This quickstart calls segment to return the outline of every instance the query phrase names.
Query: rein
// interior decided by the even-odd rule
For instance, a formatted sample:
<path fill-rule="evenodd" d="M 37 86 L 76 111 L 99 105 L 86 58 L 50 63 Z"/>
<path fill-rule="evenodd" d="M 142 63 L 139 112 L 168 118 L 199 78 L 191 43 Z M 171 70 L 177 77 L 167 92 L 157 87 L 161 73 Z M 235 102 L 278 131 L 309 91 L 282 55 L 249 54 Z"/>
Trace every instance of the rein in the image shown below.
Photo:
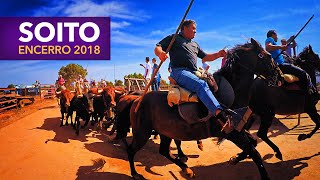
<path fill-rule="evenodd" d="M 243 68 L 260 78 L 265 81 L 268 85 L 269 86 L 273 86 L 277 87 L 276 83 L 277 79 L 276 77 L 272 77 L 272 81 L 268 81 L 268 80 L 269 79 L 264 76 L 258 73 L 257 73 L 251 69 L 239 62 L 235 60 L 234 56 L 236 56 L 238 58 L 240 57 L 235 53 L 231 53 L 231 57 L 232 57 L 231 61 L 233 61 L 233 62 L 238 64 Z M 263 57 L 263 56 L 260 52 L 258 55 L 258 56 L 261 60 Z"/>

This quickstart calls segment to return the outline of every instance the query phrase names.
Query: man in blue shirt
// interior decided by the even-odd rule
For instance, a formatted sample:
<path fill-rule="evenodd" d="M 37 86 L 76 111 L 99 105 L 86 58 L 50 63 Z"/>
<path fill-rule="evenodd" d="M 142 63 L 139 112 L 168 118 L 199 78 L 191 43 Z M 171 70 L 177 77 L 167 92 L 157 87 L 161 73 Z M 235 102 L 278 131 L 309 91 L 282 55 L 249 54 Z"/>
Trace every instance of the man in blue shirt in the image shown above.
<path fill-rule="evenodd" d="M 310 94 L 314 95 L 318 100 L 319 96 L 319 95 L 316 89 L 313 85 L 311 81 L 310 77 L 305 71 L 298 67 L 293 65 L 294 64 L 285 63 L 284 56 L 280 53 L 283 51 L 287 50 L 287 45 L 277 45 L 277 41 L 278 39 L 277 34 L 275 30 L 269 30 L 267 34 L 267 38 L 265 42 L 265 46 L 267 51 L 271 53 L 272 56 L 279 67 L 284 74 L 291 74 L 297 76 L 301 82 L 302 86 L 301 88 L 307 92 L 309 94 Z M 277 59 L 274 58 L 278 57 L 277 58 Z"/>
<path fill-rule="evenodd" d="M 160 80 L 160 76 L 161 78 L 159 71 L 158 71 L 154 78 L 153 82 L 152 83 L 152 91 L 157 91 L 159 90 Z M 156 58 L 153 58 L 152 61 L 153 65 L 152 66 L 152 75 L 153 75 L 155 71 L 158 67 L 158 64 L 156 62 Z"/>
<path fill-rule="evenodd" d="M 210 90 L 208 84 L 203 80 L 196 76 L 193 72 L 197 70 L 197 58 L 201 58 L 203 62 L 216 60 L 218 58 L 226 56 L 225 50 L 221 50 L 217 53 L 209 54 L 205 53 L 196 42 L 191 40 L 195 37 L 196 31 L 196 24 L 194 20 L 185 20 L 182 25 L 181 31 L 177 36 L 169 52 L 170 56 L 170 64 L 172 71 L 170 75 L 180 86 L 192 92 L 196 92 L 196 93 L 199 98 L 208 109 L 219 118 L 225 118 L 225 114 L 222 108 Z M 169 45 L 174 35 L 169 35 L 159 42 L 156 46 L 154 51 L 161 61 L 165 61 L 168 57 L 168 56 L 165 52 Z"/>

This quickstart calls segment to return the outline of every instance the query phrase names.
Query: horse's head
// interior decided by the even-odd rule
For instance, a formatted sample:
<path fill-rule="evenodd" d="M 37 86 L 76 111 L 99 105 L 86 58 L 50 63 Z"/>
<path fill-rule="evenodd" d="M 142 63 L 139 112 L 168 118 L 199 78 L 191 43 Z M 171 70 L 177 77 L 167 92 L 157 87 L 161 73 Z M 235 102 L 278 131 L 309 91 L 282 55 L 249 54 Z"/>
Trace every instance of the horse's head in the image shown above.
<path fill-rule="evenodd" d="M 310 44 L 309 46 L 305 47 L 301 53 L 299 54 L 294 62 L 294 64 L 295 64 L 302 67 L 306 65 L 310 67 L 312 67 L 320 71 L 320 62 L 319 55 L 315 53 L 314 52 Z"/>
<path fill-rule="evenodd" d="M 229 74 L 231 70 L 231 72 L 236 74 L 241 77 L 246 75 L 252 77 L 255 75 L 266 80 L 268 84 L 277 85 L 278 81 L 279 72 L 276 70 L 276 66 L 272 59 L 271 54 L 264 49 L 257 41 L 251 38 L 251 42 L 242 45 L 238 45 L 232 49 L 230 49 L 227 55 L 227 61 L 224 68 L 229 69 Z"/>

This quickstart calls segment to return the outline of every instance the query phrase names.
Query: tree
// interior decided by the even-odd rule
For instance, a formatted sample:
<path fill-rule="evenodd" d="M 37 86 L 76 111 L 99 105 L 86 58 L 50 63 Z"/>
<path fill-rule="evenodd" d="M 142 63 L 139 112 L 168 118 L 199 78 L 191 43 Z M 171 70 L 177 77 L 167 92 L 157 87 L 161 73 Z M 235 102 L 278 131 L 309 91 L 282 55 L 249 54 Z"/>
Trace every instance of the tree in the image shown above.
<path fill-rule="evenodd" d="M 124 86 L 123 83 L 123 81 L 119 80 L 115 80 L 115 86 Z"/>
<path fill-rule="evenodd" d="M 109 86 L 114 86 L 113 82 L 109 81 L 106 81 L 106 85 Z"/>
<path fill-rule="evenodd" d="M 84 79 L 88 73 L 86 69 L 84 69 L 81 65 L 72 63 L 66 66 L 62 66 L 59 71 L 58 74 L 63 76 L 62 77 L 65 79 L 66 83 L 65 85 L 69 90 L 71 82 L 75 82 L 78 77 L 78 75 L 81 75 Z"/>
<path fill-rule="evenodd" d="M 138 73 L 132 73 L 134 74 L 129 74 L 124 76 L 124 78 L 135 78 L 144 79 L 144 77 L 141 73 L 137 74 Z"/>
<path fill-rule="evenodd" d="M 9 84 L 7 88 L 15 88 L 15 85 L 13 84 Z"/>

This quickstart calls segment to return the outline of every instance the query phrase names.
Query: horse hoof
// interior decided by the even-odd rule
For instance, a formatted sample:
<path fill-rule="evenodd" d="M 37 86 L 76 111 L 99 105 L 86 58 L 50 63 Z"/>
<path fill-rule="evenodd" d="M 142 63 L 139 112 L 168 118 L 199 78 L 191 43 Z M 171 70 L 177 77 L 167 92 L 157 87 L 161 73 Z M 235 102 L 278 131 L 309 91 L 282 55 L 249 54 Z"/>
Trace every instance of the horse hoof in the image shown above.
<path fill-rule="evenodd" d="M 298 141 L 300 141 L 304 140 L 308 138 L 306 134 L 300 134 L 298 137 Z"/>
<path fill-rule="evenodd" d="M 96 123 L 94 121 L 91 121 L 91 126 L 92 126 Z"/>
<path fill-rule="evenodd" d="M 142 175 L 138 174 L 134 174 L 136 175 L 132 175 L 133 179 L 138 180 L 145 180 L 145 179 Z"/>
<path fill-rule="evenodd" d="M 202 144 L 198 144 L 198 150 L 199 148 L 202 152 L 203 150 L 203 144 L 201 143 Z"/>
<path fill-rule="evenodd" d="M 185 172 L 188 177 L 191 178 L 195 178 L 195 174 L 190 168 L 186 168 L 182 171 Z"/>
<path fill-rule="evenodd" d="M 178 156 L 178 159 L 185 163 L 188 161 L 188 157 L 185 155 L 181 156 Z"/>
<path fill-rule="evenodd" d="M 78 134 L 79 136 L 79 131 L 78 130 L 75 132 L 77 136 Z"/>
<path fill-rule="evenodd" d="M 230 158 L 229 161 L 230 166 L 231 165 L 235 165 L 239 162 L 238 157 L 239 156 L 234 156 Z"/>
<path fill-rule="evenodd" d="M 277 158 L 282 161 L 283 159 L 281 152 L 277 153 L 275 153 L 276 158 Z"/>

